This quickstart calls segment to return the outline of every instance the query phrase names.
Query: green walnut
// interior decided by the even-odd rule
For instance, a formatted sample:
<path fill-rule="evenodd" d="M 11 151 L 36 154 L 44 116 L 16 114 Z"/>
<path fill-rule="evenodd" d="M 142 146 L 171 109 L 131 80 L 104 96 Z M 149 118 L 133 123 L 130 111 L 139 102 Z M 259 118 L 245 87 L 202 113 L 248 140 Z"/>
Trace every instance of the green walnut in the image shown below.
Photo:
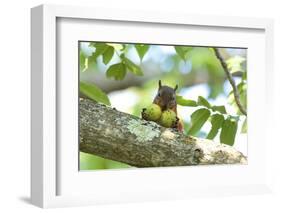
<path fill-rule="evenodd" d="M 160 106 L 156 104 L 152 104 L 146 108 L 143 113 L 143 117 L 147 120 L 153 121 L 157 121 L 161 116 L 162 111 Z"/>
<path fill-rule="evenodd" d="M 168 128 L 174 127 L 173 126 L 177 120 L 177 116 L 175 112 L 172 110 L 167 110 L 163 112 L 160 118 L 159 123 L 161 125 Z"/>

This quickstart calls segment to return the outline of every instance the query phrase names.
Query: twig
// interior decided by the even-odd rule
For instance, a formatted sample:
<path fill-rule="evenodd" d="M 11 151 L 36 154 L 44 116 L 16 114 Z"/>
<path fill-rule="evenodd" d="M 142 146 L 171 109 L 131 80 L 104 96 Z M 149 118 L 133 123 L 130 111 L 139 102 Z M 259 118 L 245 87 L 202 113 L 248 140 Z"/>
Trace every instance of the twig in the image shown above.
<path fill-rule="evenodd" d="M 232 147 L 224 144 L 219 144 L 209 140 L 188 136 L 174 130 L 162 127 L 153 122 L 146 121 L 137 117 L 118 111 L 106 106 L 94 102 L 90 100 L 80 99 L 80 108 L 79 112 L 80 118 L 80 151 L 100 156 L 109 159 L 121 162 L 138 167 L 180 166 L 210 164 L 243 164 L 247 162 L 247 158 L 243 154 Z"/>
<path fill-rule="evenodd" d="M 228 69 L 227 65 L 221 55 L 218 49 L 219 48 L 214 48 L 215 54 L 218 59 L 220 62 L 227 77 L 233 89 L 234 98 L 237 105 L 239 109 L 243 114 L 247 116 L 247 113 L 242 104 L 241 105 L 240 96 L 237 87 L 233 78 L 229 70 Z"/>

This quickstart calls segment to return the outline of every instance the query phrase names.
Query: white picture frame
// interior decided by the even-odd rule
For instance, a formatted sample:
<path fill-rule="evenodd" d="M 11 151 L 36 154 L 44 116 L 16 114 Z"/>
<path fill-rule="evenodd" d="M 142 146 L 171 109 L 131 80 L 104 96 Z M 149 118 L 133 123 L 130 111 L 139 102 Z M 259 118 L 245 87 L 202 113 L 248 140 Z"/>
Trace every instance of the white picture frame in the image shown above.
<path fill-rule="evenodd" d="M 273 74 L 273 22 L 269 19 L 264 19 L 233 17 L 223 17 L 196 15 L 156 13 L 144 11 L 119 11 L 107 9 L 67 6 L 42 5 L 31 9 L 31 15 L 32 29 L 31 33 L 32 51 L 32 98 L 31 109 L 32 115 L 31 170 L 31 199 L 33 204 L 44 208 L 49 207 L 87 205 L 101 203 L 127 202 L 132 201 L 176 199 L 198 196 L 205 196 L 260 193 L 271 192 L 271 175 L 270 152 L 272 148 L 270 141 L 273 141 L 274 134 L 270 134 L 274 129 L 272 118 L 274 96 L 270 95 L 274 88 L 272 82 Z M 169 39 L 175 39 L 174 43 L 182 44 L 183 40 L 178 37 L 173 36 L 173 30 L 191 26 L 196 30 L 224 31 L 229 35 L 228 39 L 214 37 L 210 40 L 194 40 L 193 44 L 211 44 L 221 46 L 229 46 L 229 42 L 235 35 L 230 35 L 234 30 L 239 37 L 239 30 L 252 34 L 257 33 L 256 41 L 243 40 L 237 41 L 236 45 L 250 45 L 253 49 L 249 53 L 249 66 L 255 66 L 258 75 L 250 75 L 248 95 L 249 109 L 249 142 L 256 139 L 251 133 L 254 127 L 260 142 L 255 148 L 248 146 L 251 151 L 248 165 L 233 166 L 229 170 L 225 166 L 186 168 L 187 167 L 175 168 L 145 169 L 125 171 L 115 171 L 83 172 L 78 175 L 79 171 L 73 167 L 74 163 L 65 164 L 66 160 L 77 160 L 75 153 L 77 127 L 73 132 L 73 138 L 68 147 L 57 143 L 61 133 L 58 127 L 59 108 L 63 106 L 63 102 L 67 103 L 73 111 L 66 111 L 70 114 L 76 110 L 77 105 L 78 89 L 72 86 L 78 81 L 75 72 L 77 60 L 69 65 L 74 71 L 70 73 L 68 88 L 74 88 L 70 98 L 57 100 L 63 96 L 57 92 L 65 90 L 61 87 L 61 80 L 66 78 L 64 74 L 60 74 L 59 79 L 57 71 L 67 58 L 58 61 L 58 49 L 80 38 L 81 34 L 75 32 L 77 26 L 83 34 L 85 29 L 92 27 L 90 23 L 99 20 L 99 27 L 108 22 L 113 26 L 116 21 L 121 26 L 128 22 L 128 28 L 140 25 L 144 28 L 151 24 L 161 27 L 170 30 Z M 262 119 L 266 120 L 265 134 L 261 135 L 261 125 L 255 123 L 255 114 L 263 114 Z M 216 180 L 215 174 L 219 174 L 223 177 L 228 178 L 230 174 L 243 174 L 234 181 Z M 65 39 L 66 43 L 58 42 L 59 34 L 64 35 L 68 33 L 69 37 Z M 157 42 L 157 37 L 146 35 L 146 41 Z M 202 176 L 210 176 L 212 181 L 202 184 Z M 99 193 L 92 193 L 91 181 L 99 181 L 96 185 L 92 184 Z M 128 41 L 126 37 L 117 33 L 118 41 Z M 184 179 L 189 171 L 188 177 L 192 184 L 184 184 Z M 111 184 L 113 180 L 121 181 L 122 187 Z M 102 181 L 109 183 L 107 187 L 98 187 Z M 255 45 L 260 45 L 261 54 L 256 53 Z M 105 29 L 100 32 L 99 39 L 102 39 Z M 149 180 L 156 184 L 150 186 L 146 184 Z M 178 184 L 166 184 L 176 179 Z M 256 91 L 260 93 L 259 100 L 255 96 Z M 90 35 L 84 37 L 80 40 L 88 40 Z M 132 177 L 139 177 L 134 179 L 138 184 L 132 182 Z M 72 122 L 77 120 L 77 115 L 72 118 Z M 69 46 L 72 50 L 77 52 L 74 46 Z M 87 21 L 86 25 L 80 26 L 83 21 Z M 78 19 L 78 23 L 73 29 L 74 23 Z M 62 128 L 72 128 L 65 124 Z M 143 38 L 134 38 L 136 41 Z M 257 101 L 262 103 L 256 106 Z M 66 25 L 61 23 L 66 20 Z M 270 110 L 264 111 L 265 107 Z M 57 46 L 62 43 L 61 47 Z M 258 62 L 254 63 L 257 58 Z M 62 115 L 61 119 L 65 119 Z"/>

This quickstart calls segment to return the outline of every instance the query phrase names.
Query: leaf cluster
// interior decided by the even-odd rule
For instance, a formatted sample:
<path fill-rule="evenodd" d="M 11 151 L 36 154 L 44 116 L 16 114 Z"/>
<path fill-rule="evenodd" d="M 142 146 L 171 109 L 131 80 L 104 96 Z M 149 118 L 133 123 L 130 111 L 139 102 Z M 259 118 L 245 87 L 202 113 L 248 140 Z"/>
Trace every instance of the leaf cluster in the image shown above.
<path fill-rule="evenodd" d="M 104 65 L 109 65 L 106 71 L 106 76 L 109 78 L 113 78 L 116 80 L 123 80 L 125 77 L 128 71 L 132 73 L 137 76 L 142 76 L 144 75 L 141 67 L 126 56 L 126 51 L 127 46 L 123 44 L 112 43 L 94 42 L 90 42 L 89 46 L 94 49 L 92 55 L 88 56 L 80 52 L 80 70 L 83 72 L 87 70 L 91 64 L 97 60 L 100 56 Z M 135 44 L 134 47 L 141 61 L 142 61 L 148 51 L 150 46 L 145 44 Z M 109 64 L 114 60 L 112 60 L 116 55 L 119 59 L 119 62 L 113 64 Z"/>
<path fill-rule="evenodd" d="M 239 118 L 238 117 L 228 115 L 226 111 L 225 106 L 221 105 L 217 106 L 218 105 L 211 105 L 204 97 L 200 96 L 198 97 L 197 101 L 188 99 L 185 99 L 181 96 L 177 96 L 177 104 L 184 106 L 193 107 L 200 107 L 191 114 L 191 124 L 187 130 L 187 134 L 192 135 L 196 135 L 207 121 L 209 120 L 211 124 L 211 129 L 207 135 L 206 139 L 214 139 L 220 131 L 220 142 L 225 144 L 232 145 L 234 144 L 237 131 L 238 122 Z"/>

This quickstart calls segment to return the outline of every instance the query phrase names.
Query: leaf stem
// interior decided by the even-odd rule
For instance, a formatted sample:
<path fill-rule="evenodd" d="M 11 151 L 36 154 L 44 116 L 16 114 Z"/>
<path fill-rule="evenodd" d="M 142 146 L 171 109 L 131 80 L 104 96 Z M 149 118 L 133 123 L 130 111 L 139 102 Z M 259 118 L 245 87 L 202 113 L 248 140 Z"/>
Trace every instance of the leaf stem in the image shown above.
<path fill-rule="evenodd" d="M 227 65 L 220 53 L 218 49 L 219 48 L 214 48 L 214 51 L 216 56 L 220 62 L 227 77 L 233 89 L 234 98 L 237 105 L 242 114 L 245 114 L 243 115 L 247 116 L 247 112 L 241 103 L 240 98 L 240 96 L 237 87 L 233 78 L 229 70 L 228 69 Z"/>

